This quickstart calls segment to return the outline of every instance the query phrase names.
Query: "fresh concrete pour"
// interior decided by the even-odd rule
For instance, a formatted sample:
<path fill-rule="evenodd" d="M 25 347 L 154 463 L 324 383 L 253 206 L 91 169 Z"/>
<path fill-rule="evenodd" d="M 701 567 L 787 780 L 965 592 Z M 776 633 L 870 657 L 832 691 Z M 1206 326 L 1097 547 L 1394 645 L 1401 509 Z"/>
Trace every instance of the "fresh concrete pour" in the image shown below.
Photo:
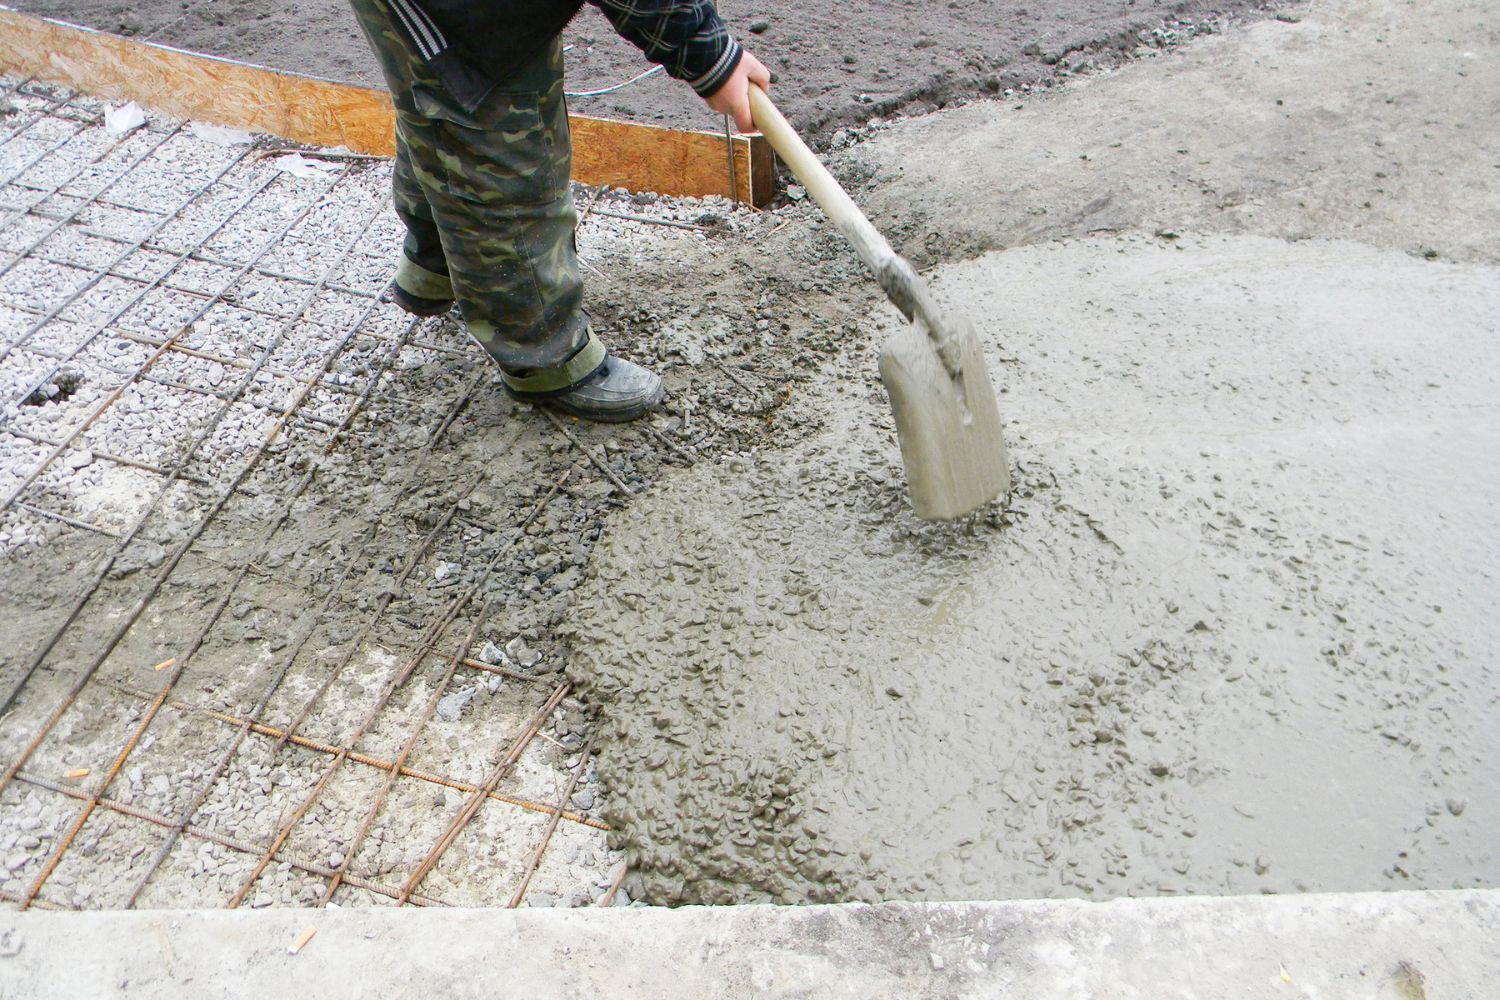
<path fill-rule="evenodd" d="M 826 394 L 837 423 L 801 445 L 700 466 L 638 505 L 608 534 L 576 616 L 575 661 L 619 736 L 601 767 L 651 900 L 940 899 L 1316 890 L 1494 882 L 1500 746 L 1494 725 L 1496 631 L 1490 605 L 1500 475 L 1474 457 L 1500 452 L 1492 332 L 1500 327 L 1500 274 L 1342 243 L 1223 238 L 1169 242 L 1142 237 L 1085 241 L 990 256 L 944 271 L 945 298 L 994 318 L 991 349 L 1012 423 L 1019 486 L 1004 509 L 946 529 L 920 525 L 890 495 L 898 468 L 883 400 L 869 391 Z M 1066 338 L 1052 335 L 1058 302 L 1069 303 Z"/>
<path fill-rule="evenodd" d="M 1498 73 L 1492 11 L 1470 2 L 1434 5 L 1328 3 L 1204 43 L 1161 66 L 1137 65 L 1012 113 L 977 106 L 896 128 L 849 155 L 841 166 L 867 178 L 878 218 L 932 248 L 1046 241 L 1100 230 L 1131 233 L 1011 251 L 940 270 L 949 301 L 983 318 L 1019 480 L 1008 506 L 947 531 L 915 525 L 891 488 L 898 470 L 870 352 L 855 347 L 819 385 L 831 426 L 788 451 L 758 451 L 692 470 L 612 523 L 574 615 L 575 670 L 615 732 L 600 769 L 635 872 L 632 890 L 658 902 L 1278 891 L 1491 885 L 1500 880 L 1496 628 L 1489 606 L 1498 551 L 1494 336 L 1500 325 L 1494 133 L 1470 127 L 1493 116 Z"/>

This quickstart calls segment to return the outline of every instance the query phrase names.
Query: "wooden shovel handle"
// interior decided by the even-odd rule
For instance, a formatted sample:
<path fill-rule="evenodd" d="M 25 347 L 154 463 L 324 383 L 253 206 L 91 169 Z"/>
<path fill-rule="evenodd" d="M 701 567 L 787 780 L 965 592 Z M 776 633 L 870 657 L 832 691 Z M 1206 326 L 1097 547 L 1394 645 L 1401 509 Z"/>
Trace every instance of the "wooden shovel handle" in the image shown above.
<path fill-rule="evenodd" d="M 813 198 L 852 243 L 862 260 L 877 274 L 896 255 L 886 240 L 872 225 L 832 175 L 794 130 L 763 90 L 751 84 L 749 92 L 752 115 L 756 125 Z"/>
<path fill-rule="evenodd" d="M 887 295 L 909 320 L 920 319 L 950 374 L 957 378 L 960 374 L 960 364 L 951 326 L 943 320 L 924 282 L 906 260 L 895 253 L 885 238 L 878 232 L 832 175 L 794 130 L 763 90 L 751 84 L 749 91 L 752 118 L 773 148 L 824 211 L 851 243 L 862 260 L 875 275 Z"/>

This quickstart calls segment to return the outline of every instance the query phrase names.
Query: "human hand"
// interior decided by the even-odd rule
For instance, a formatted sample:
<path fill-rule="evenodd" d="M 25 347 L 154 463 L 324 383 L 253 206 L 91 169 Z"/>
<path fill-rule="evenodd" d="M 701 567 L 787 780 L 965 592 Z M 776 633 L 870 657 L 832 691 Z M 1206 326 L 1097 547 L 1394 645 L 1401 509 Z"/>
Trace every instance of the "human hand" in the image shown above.
<path fill-rule="evenodd" d="M 744 51 L 734 72 L 720 88 L 704 100 L 713 111 L 732 117 L 739 132 L 749 132 L 755 129 L 750 109 L 748 87 L 753 85 L 767 91 L 770 85 L 770 74 L 766 67 L 748 51 Z"/>

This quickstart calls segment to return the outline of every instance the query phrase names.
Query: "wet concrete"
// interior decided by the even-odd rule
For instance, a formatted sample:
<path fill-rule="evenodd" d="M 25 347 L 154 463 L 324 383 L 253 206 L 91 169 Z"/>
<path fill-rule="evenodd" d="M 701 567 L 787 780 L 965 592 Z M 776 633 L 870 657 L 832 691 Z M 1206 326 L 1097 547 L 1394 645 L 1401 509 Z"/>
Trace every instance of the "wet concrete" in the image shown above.
<path fill-rule="evenodd" d="M 1007 417 L 1017 481 L 1008 503 L 950 528 L 920 524 L 906 510 L 884 396 L 860 375 L 831 380 L 822 399 L 833 424 L 792 449 L 747 454 L 689 470 L 610 528 L 572 618 L 576 671 L 615 734 L 600 767 L 642 891 L 652 902 L 1133 895 L 1483 885 L 1500 879 L 1493 832 L 1500 815 L 1500 736 L 1486 720 L 1500 694 L 1494 663 L 1500 635 L 1490 612 L 1500 474 L 1477 458 L 1500 450 L 1493 330 L 1500 329 L 1500 273 L 1341 242 L 1134 237 L 1079 241 L 998 254 L 940 271 L 939 294 L 979 315 Z"/>
<path fill-rule="evenodd" d="M 1468 0 L 1421 5 L 1331 0 L 1013 107 L 972 107 L 904 124 L 834 158 L 834 169 L 899 251 L 923 262 L 1030 244 L 942 272 L 952 300 L 973 313 L 989 344 L 1018 479 L 1009 505 L 946 536 L 907 519 L 872 346 L 886 331 L 863 324 L 802 400 L 836 418 L 821 436 L 784 454 L 757 453 L 702 469 L 611 525 L 584 613 L 573 616 L 578 671 L 617 726 L 601 770 L 625 807 L 614 817 L 643 875 L 631 888 L 657 901 L 1272 891 L 1496 884 L 1496 630 L 1485 611 L 1496 562 L 1496 476 L 1481 457 L 1495 451 L 1496 135 L 1471 123 L 1494 119 L 1499 68 L 1492 10 Z"/>

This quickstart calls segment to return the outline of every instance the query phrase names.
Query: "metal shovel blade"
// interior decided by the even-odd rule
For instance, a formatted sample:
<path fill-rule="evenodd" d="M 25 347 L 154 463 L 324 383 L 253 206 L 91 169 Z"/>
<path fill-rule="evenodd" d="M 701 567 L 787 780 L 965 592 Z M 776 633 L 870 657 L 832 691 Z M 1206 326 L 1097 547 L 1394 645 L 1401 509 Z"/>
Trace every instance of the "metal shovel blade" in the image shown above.
<path fill-rule="evenodd" d="M 1009 464 L 996 399 L 973 326 L 966 318 L 944 317 L 946 340 L 959 373 L 955 378 L 934 349 L 933 340 L 919 316 L 911 325 L 902 328 L 883 345 L 879 368 L 892 404 L 902 457 L 915 511 L 922 520 L 946 520 L 966 515 L 1010 490 Z"/>

